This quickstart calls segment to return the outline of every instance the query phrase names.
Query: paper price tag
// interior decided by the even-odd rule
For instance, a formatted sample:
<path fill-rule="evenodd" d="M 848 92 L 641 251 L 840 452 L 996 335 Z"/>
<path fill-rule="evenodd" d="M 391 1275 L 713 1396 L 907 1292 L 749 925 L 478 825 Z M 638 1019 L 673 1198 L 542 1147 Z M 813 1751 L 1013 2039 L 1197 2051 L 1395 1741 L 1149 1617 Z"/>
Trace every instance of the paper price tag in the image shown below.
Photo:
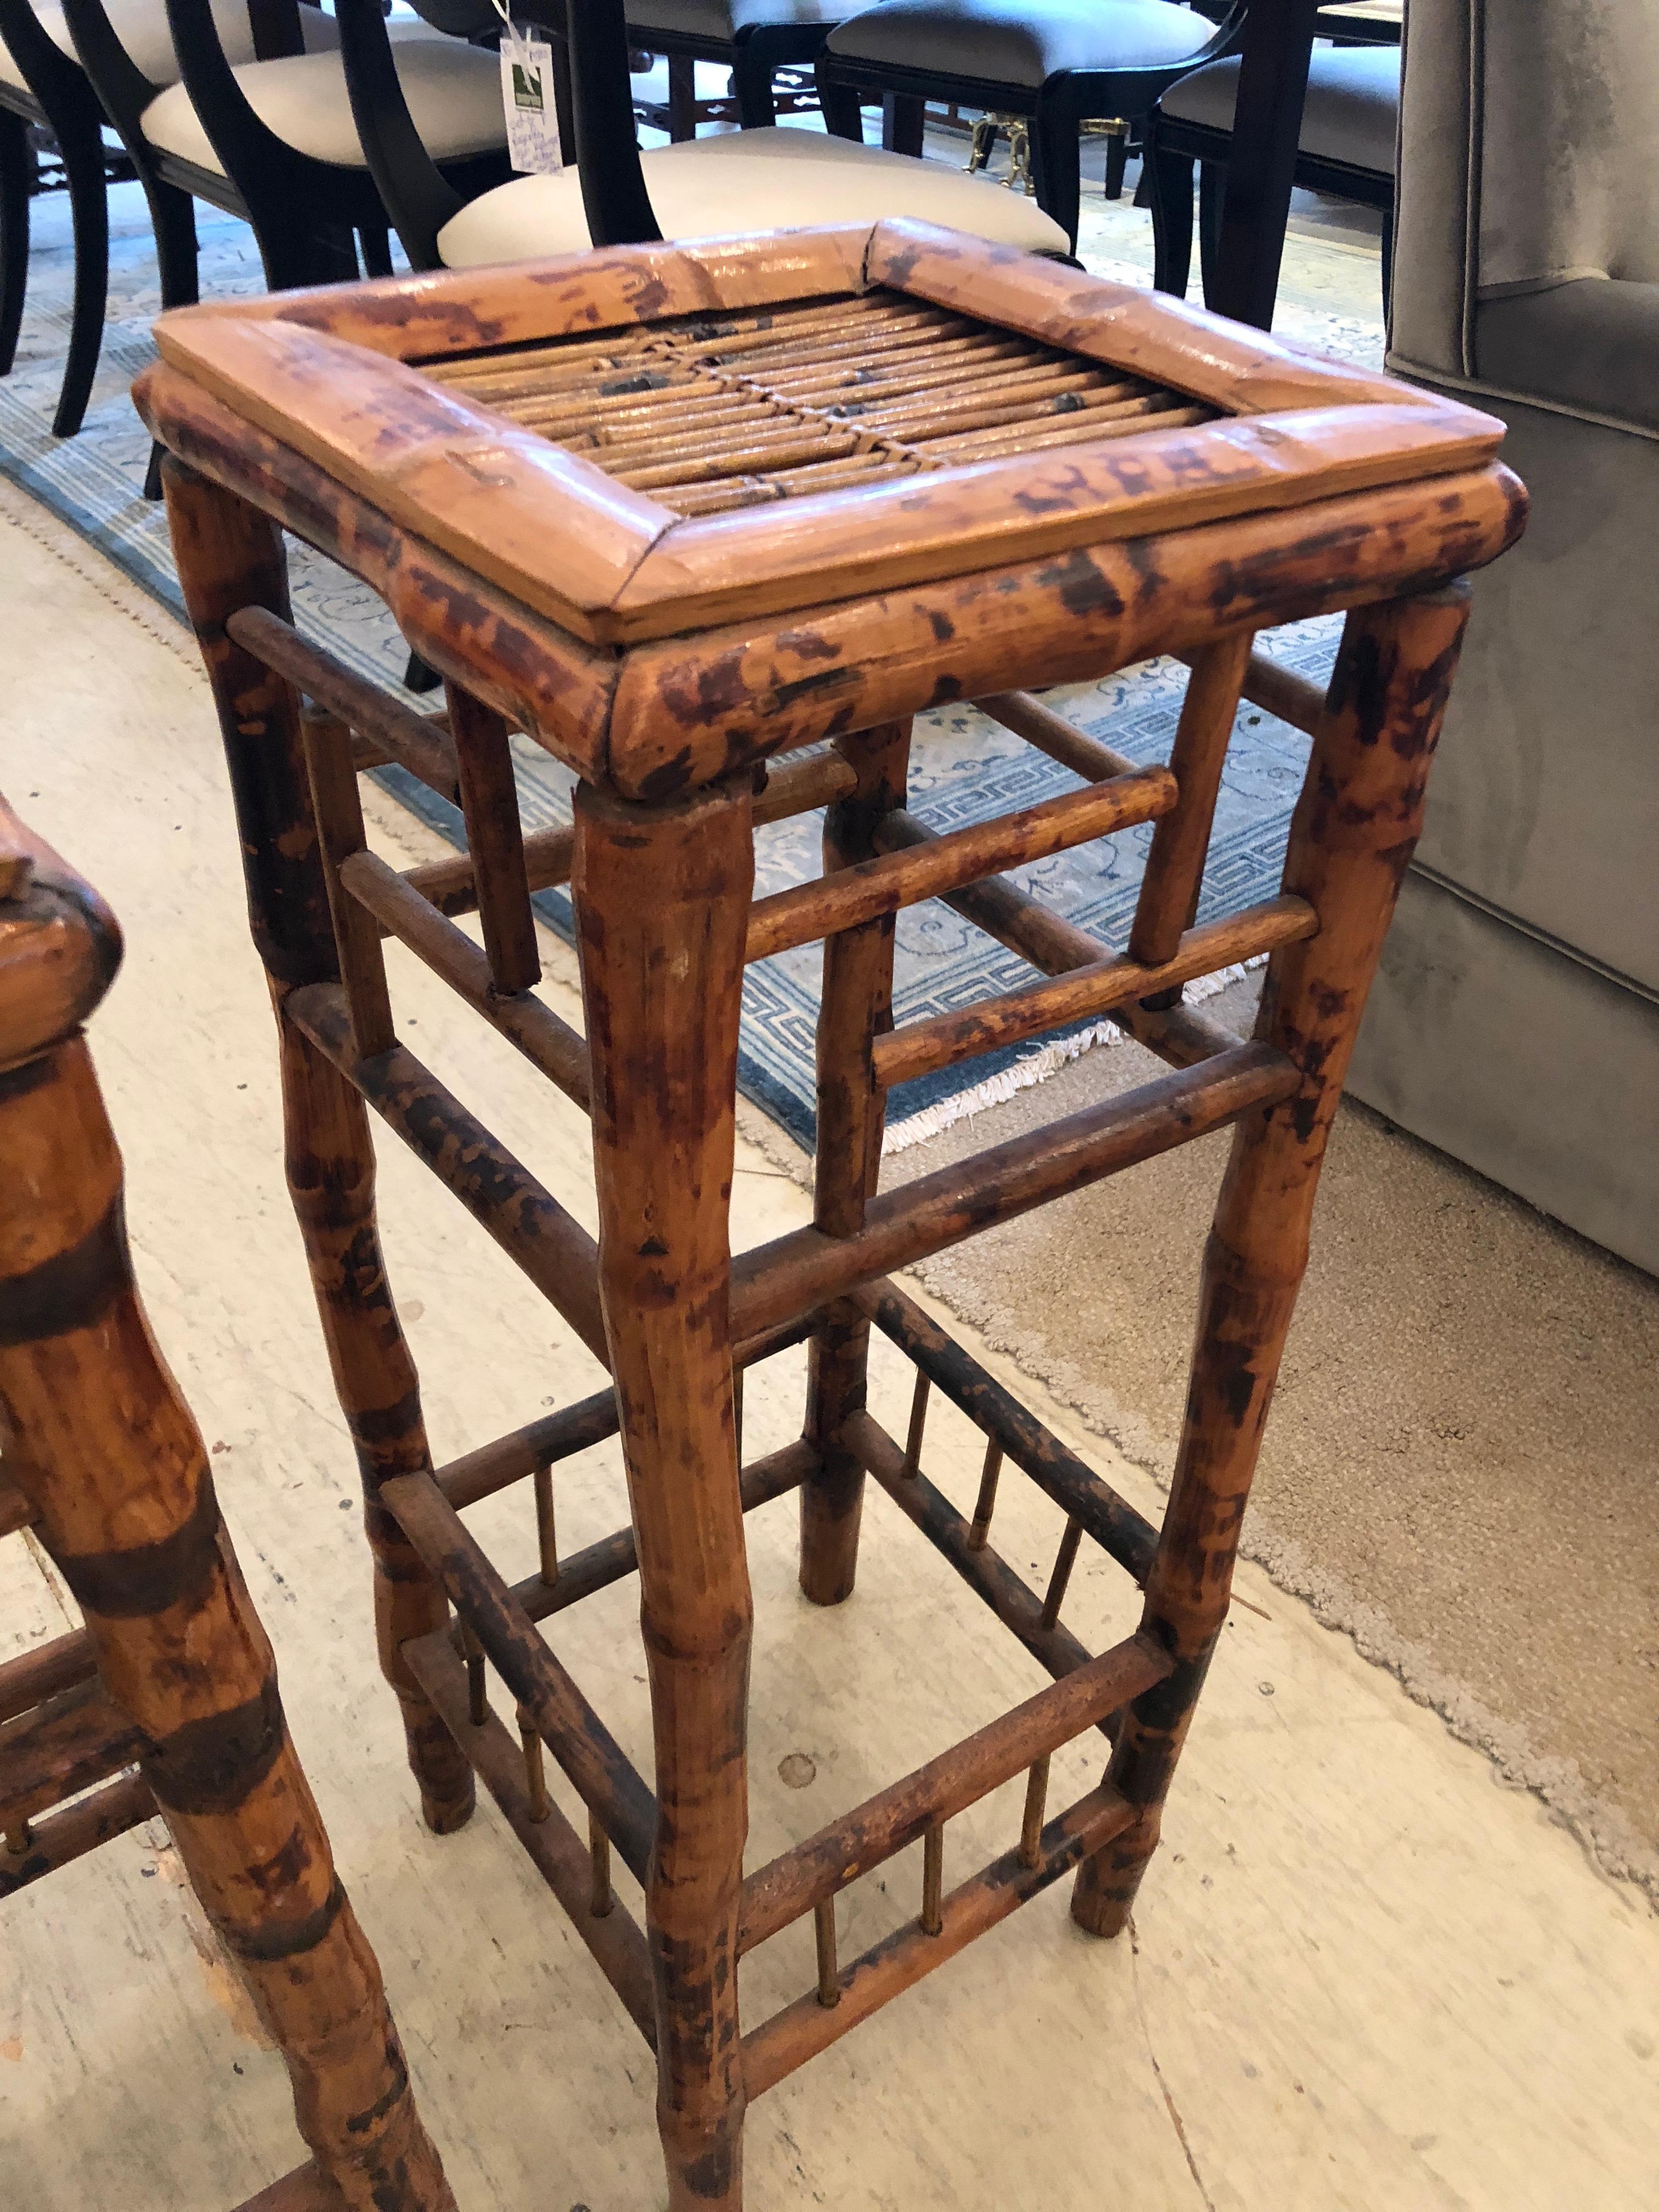
<path fill-rule="evenodd" d="M 520 32 L 509 23 L 501 40 L 499 53 L 509 158 L 513 169 L 522 173 L 560 173 L 563 166 L 554 95 L 551 46 Z"/>

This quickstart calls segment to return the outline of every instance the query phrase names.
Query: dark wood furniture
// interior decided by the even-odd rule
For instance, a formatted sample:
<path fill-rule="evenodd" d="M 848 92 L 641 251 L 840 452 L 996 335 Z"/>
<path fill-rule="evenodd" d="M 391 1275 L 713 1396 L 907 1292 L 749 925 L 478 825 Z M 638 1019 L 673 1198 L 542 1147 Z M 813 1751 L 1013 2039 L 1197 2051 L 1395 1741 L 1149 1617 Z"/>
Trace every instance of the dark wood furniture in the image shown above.
<path fill-rule="evenodd" d="M 1461 574 L 1504 550 L 1525 513 L 1488 419 L 1260 339 L 1180 304 L 913 223 L 647 247 L 168 316 L 137 402 L 161 441 L 182 584 L 216 692 L 236 797 L 252 921 L 278 1012 L 291 1183 L 367 1496 L 383 1643 L 428 1823 L 465 1820 L 476 1770 L 654 2051 L 672 2212 L 737 2212 L 744 2105 L 1065 1874 L 1085 1930 L 1118 1933 L 1158 1840 L 1164 1799 L 1226 1615 L 1239 1528 L 1299 1278 L 1326 1134 L 1422 800 L 1466 615 Z M 923 1316 L 890 1273 L 999 1221 L 1224 1127 L 1233 1150 L 1201 1273 L 1197 1347 L 1174 1489 L 1161 1529 L 1147 1522 Z M 747 1510 L 799 1492 L 803 1590 L 825 1606 L 851 1595 L 868 1477 L 1055 1680 L 1053 1686 L 762 1868 L 746 1871 Z M 369 1108 L 422 1158 L 611 1371 L 614 1386 L 435 1468 L 376 1237 Z M 1104 1015 L 1170 1065 L 1147 1085 L 884 1194 L 878 1188 L 884 1099 L 892 1084 L 1082 1018 Z M 747 962 L 823 940 L 814 1222 L 748 1252 L 728 1249 L 739 988 Z M 591 1116 L 600 1226 L 595 1240 L 401 1041 L 380 949 L 395 936 Z M 1241 692 L 1299 720 L 1314 739 L 1279 895 L 1224 922 L 1192 926 L 1218 782 Z M 936 836 L 906 804 L 909 716 L 967 698 L 1077 772 L 1078 787 L 1025 811 Z M 398 708 L 291 627 L 281 531 L 325 550 L 381 592 L 448 691 L 441 725 Z M 582 1595 L 637 1572 L 654 1723 L 653 1791 L 539 1631 Z M 890 1003 L 896 915 L 937 896 L 1029 960 L 1032 982 L 968 1009 L 895 1029 Z M 1163 650 L 1194 667 L 1170 766 L 1137 767 L 1017 687 L 1095 676 Z M 1127 950 L 1114 951 L 1041 908 L 1000 872 L 1148 822 L 1157 825 Z M 466 852 L 400 874 L 366 848 L 355 769 L 386 756 L 461 800 Z M 559 1462 L 621 1430 L 630 1516 L 611 1537 L 562 1559 L 554 1539 Z M 801 1440 L 740 1467 L 738 1376 L 803 1338 L 811 1346 Z M 1085 1535 L 1145 1591 L 1139 1630 L 1092 1656 L 1060 1614 Z M 1065 1530 L 1045 1594 L 988 1542 L 1004 1461 L 1046 1492 Z M 539 1000 L 532 890 L 569 880 L 578 917 L 586 1039 Z M 739 2018 L 740 1959 L 811 1915 L 817 1979 L 770 2019 Z M 1001 1857 L 946 1887 L 945 1824 L 988 1790 L 1024 1774 L 1025 1814 Z M 929 1390 L 965 1410 L 988 1439 L 972 1519 L 922 1472 Z M 534 1492 L 540 1571 L 511 1586 L 465 1527 L 466 1508 L 517 1483 Z M 753 900 L 753 826 L 825 805 L 823 876 Z M 916 1917 L 850 1965 L 836 1957 L 837 1893 L 879 1868 L 917 1898 Z M 524 731 L 579 775 L 574 829 L 522 832 L 509 732 Z M 1251 656 L 1258 629 L 1351 609 L 1327 695 Z M 1181 1003 L 1187 980 L 1270 952 L 1256 1034 L 1243 1042 Z M 872 1327 L 908 1354 L 919 1378 L 907 1444 L 868 1410 L 865 1358 Z M 1114 1739 L 1103 1782 L 1058 1812 L 1046 1802 L 1050 1754 L 1096 1726 Z M 583 1836 L 547 1796 L 548 1751 L 589 1808 Z M 524 1747 L 490 1705 L 489 1671 L 504 1685 Z"/>
<path fill-rule="evenodd" d="M 1384 319 L 1390 298 L 1395 182 L 1395 149 L 1399 113 L 1398 46 L 1382 40 L 1356 40 L 1346 47 L 1316 46 L 1311 59 L 1293 179 L 1296 185 L 1375 208 L 1382 217 L 1381 271 Z M 1210 64 L 1170 88 L 1146 124 L 1145 152 L 1155 244 L 1154 284 L 1162 290 L 1184 295 L 1189 278 L 1194 164 L 1200 171 L 1200 229 L 1205 298 L 1213 307 L 1218 296 L 1228 172 L 1234 149 L 1233 116 L 1241 64 L 1231 58 Z"/>
<path fill-rule="evenodd" d="M 375 1960 L 336 1874 L 328 1838 L 286 1729 L 270 1647 L 245 1587 L 218 1506 L 201 1434 L 158 1356 L 137 1294 L 123 1222 L 123 1168 L 81 1027 L 106 994 L 121 958 L 119 929 L 98 896 L 0 802 L 0 1535 L 31 1528 L 84 1613 L 83 1627 L 0 1663 L 0 1900 L 10 1897 L 108 1839 L 160 1814 L 198 1895 L 289 2069 L 298 2124 L 313 2158 L 244 2212 L 455 2212 L 439 2157 L 420 2123 Z"/>
<path fill-rule="evenodd" d="M 1116 118 L 1135 131 L 1163 92 L 1183 73 L 1233 49 L 1243 24 L 1246 0 L 1197 0 L 1193 9 L 1152 0 L 1032 0 L 1029 8 L 1010 9 L 1004 0 L 880 0 L 831 31 L 817 68 L 826 125 L 849 140 L 862 137 L 862 106 L 885 103 L 884 142 L 920 155 L 924 106 L 930 100 L 1030 118 L 1032 173 L 1038 203 L 1065 231 L 1075 252 L 1080 200 L 1079 137 L 1085 118 Z"/>
<path fill-rule="evenodd" d="M 103 112 L 77 60 L 52 37 L 27 0 L 0 0 L 0 376 L 14 365 L 26 295 L 30 235 L 30 199 L 36 183 L 36 156 L 29 141 L 32 130 L 48 130 L 57 143 L 71 207 L 76 271 L 70 341 L 52 429 L 58 438 L 73 436 L 82 425 L 100 356 L 107 288 L 106 186 L 112 165 L 103 146 Z"/>
<path fill-rule="evenodd" d="M 695 64 L 699 59 L 728 68 L 737 117 L 743 128 L 769 127 L 777 121 L 773 81 L 781 69 L 811 68 L 830 29 L 852 10 L 855 0 L 628 0 L 628 31 L 633 45 L 667 57 L 670 67 L 670 111 L 661 120 L 675 139 L 690 136 L 696 124 Z"/>
<path fill-rule="evenodd" d="M 639 151 L 624 0 L 588 0 L 570 13 L 568 49 L 570 128 L 561 132 L 576 166 L 556 176 L 522 177 L 479 191 L 441 173 L 423 147 L 404 98 L 378 0 L 337 0 L 358 138 L 406 253 L 418 269 L 487 264 L 553 252 L 675 237 L 721 236 L 746 232 L 759 205 L 778 228 L 814 225 L 830 219 L 870 222 L 886 212 L 919 215 L 1000 243 L 1062 255 L 1067 248 L 1064 231 L 1030 202 L 957 171 L 799 129 L 761 127 Z"/>

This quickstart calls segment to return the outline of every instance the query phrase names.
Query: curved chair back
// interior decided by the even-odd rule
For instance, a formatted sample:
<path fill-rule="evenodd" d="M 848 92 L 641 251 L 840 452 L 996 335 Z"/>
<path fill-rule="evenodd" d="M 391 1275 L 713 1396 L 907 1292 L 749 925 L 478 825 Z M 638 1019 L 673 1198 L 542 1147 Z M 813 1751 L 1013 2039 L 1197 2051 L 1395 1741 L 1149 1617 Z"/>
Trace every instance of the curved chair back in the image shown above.
<path fill-rule="evenodd" d="M 633 101 L 624 0 L 539 0 L 542 15 L 563 14 L 566 22 L 539 25 L 568 53 L 568 92 L 559 100 L 565 150 L 577 163 L 590 234 L 595 246 L 653 241 L 662 238 L 641 171 Z M 368 166 L 406 253 L 417 269 L 440 266 L 437 234 L 465 202 L 432 161 L 414 125 L 400 83 L 380 0 L 336 0 L 354 119 Z M 445 28 L 453 19 L 470 23 L 477 11 L 471 0 L 422 0 L 422 15 Z M 168 3 L 205 7 L 210 0 L 170 0 Z"/>

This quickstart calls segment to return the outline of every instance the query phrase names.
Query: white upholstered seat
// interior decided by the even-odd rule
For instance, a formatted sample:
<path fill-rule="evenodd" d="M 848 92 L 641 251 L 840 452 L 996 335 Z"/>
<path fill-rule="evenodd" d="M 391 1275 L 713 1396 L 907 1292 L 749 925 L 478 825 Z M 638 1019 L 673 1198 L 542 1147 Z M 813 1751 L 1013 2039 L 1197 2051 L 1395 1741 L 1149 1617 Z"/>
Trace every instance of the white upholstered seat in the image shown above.
<path fill-rule="evenodd" d="M 398 20 L 386 25 L 394 42 L 399 78 L 416 129 L 434 159 L 443 161 L 498 149 L 506 143 L 498 61 L 495 55 L 434 32 L 423 23 Z M 333 19 L 318 15 L 318 24 L 328 27 L 313 50 L 309 23 L 306 54 L 238 65 L 233 74 L 256 116 L 285 144 L 318 161 L 362 170 L 368 167 L 355 125 Z M 154 147 L 210 171 L 223 172 L 183 84 L 174 83 L 149 105 L 142 118 L 145 137 Z"/>
<path fill-rule="evenodd" d="M 780 228 L 907 216 L 1035 252 L 1063 254 L 1069 249 L 1064 231 L 1030 199 L 961 172 L 802 128 L 783 127 L 698 138 L 646 151 L 641 160 L 657 220 L 665 236 L 676 240 L 750 233 L 759 224 Z M 557 176 L 520 177 L 471 201 L 439 233 L 438 247 L 446 266 L 459 267 L 586 249 L 590 240 L 577 174 L 570 168 Z"/>

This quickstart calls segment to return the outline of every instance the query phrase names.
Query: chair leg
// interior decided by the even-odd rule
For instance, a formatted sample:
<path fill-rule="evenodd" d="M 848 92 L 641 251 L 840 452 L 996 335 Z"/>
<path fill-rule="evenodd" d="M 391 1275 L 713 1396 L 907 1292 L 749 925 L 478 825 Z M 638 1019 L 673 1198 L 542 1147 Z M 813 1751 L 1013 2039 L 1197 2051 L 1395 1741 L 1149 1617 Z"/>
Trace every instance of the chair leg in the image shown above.
<path fill-rule="evenodd" d="M 1137 1822 L 1079 1869 L 1071 1911 L 1088 1932 L 1110 1937 L 1123 1928 L 1158 1836 L 1162 1808 L 1209 1662 L 1226 1620 L 1239 1532 L 1285 1340 L 1307 1257 L 1309 1225 L 1327 1139 L 1355 1036 L 1351 1009 L 1363 1005 L 1394 908 L 1400 878 L 1421 825 L 1425 784 L 1466 623 L 1469 593 L 1463 586 L 1357 610 L 1347 619 L 1304 798 L 1293 821 L 1285 882 L 1319 913 L 1318 937 L 1272 957 L 1255 1032 L 1299 1066 L 1303 1084 L 1285 1102 L 1238 1126 L 1204 1261 L 1197 1343 L 1171 1496 L 1147 1589 L 1142 1629 L 1175 1655 L 1175 1673 L 1125 1713 L 1107 1780 L 1139 1809 Z M 1341 792 L 1341 820 L 1322 820 L 1326 792 Z"/>
<path fill-rule="evenodd" d="M 52 434 L 62 439 L 75 435 L 82 426 L 100 358 L 107 295 L 108 232 L 106 189 L 100 131 L 94 120 L 85 129 L 65 130 L 59 141 L 68 180 L 74 233 L 76 265 L 71 334 Z"/>
<path fill-rule="evenodd" d="M 223 623 L 237 608 L 257 604 L 288 618 L 286 569 L 279 531 L 265 518 L 169 458 L 162 470 L 181 587 L 210 673 L 248 868 L 247 890 L 252 931 L 270 980 L 281 1035 L 287 1166 L 339 1396 L 356 1447 L 364 1489 L 366 1530 L 373 1559 L 380 1663 L 401 1705 L 409 1755 L 428 1826 L 441 1834 L 461 1826 L 473 1809 L 472 1769 L 402 1660 L 402 1644 L 445 1625 L 448 1601 L 377 1496 L 382 1481 L 430 1468 L 416 1381 L 387 1285 L 374 1219 L 373 1151 L 361 1097 L 282 1016 L 282 1000 L 298 984 L 336 977 L 337 959 L 302 757 L 295 695 L 226 637 Z"/>
<path fill-rule="evenodd" d="M 362 227 L 358 234 L 361 241 L 362 267 L 370 278 L 390 277 L 393 273 L 388 229 L 384 225 Z"/>
<path fill-rule="evenodd" d="M 1207 306 L 1216 288 L 1225 204 L 1226 169 L 1222 164 L 1206 161 L 1200 164 L 1199 210 L 1199 230 L 1201 282 L 1205 301 Z"/>
<path fill-rule="evenodd" d="M 364 2212 L 454 2212 L 454 2201 L 417 2113 L 378 1966 L 337 1879 L 326 1832 L 285 1729 L 270 1644 L 249 1600 L 219 1516 L 202 1436 L 154 1348 L 135 1291 L 121 1213 L 122 1169 L 84 1041 L 76 1034 L 27 1067 L 0 1098 L 0 1152 L 27 1170 L 0 1181 L 0 1407 L 20 1449 L 10 1469 L 37 1509 L 39 1532 L 82 1606 L 108 1696 L 137 1723 L 149 1744 L 142 1765 L 199 1901 L 239 1966 L 289 2071 L 297 2118 L 331 2202 Z"/>
<path fill-rule="evenodd" d="M 1077 119 L 1064 106 L 1039 96 L 1030 127 L 1034 181 L 1038 204 L 1066 232 L 1070 252 L 1076 252 L 1080 210 L 1079 133 Z"/>
<path fill-rule="evenodd" d="M 883 126 L 882 144 L 886 149 L 920 158 L 924 149 L 925 101 L 918 95 L 889 93 L 883 94 Z"/>
<path fill-rule="evenodd" d="M 1189 282 L 1194 228 L 1194 164 L 1190 158 L 1163 150 L 1154 141 L 1146 155 L 1144 173 L 1150 184 L 1151 214 L 1154 244 L 1154 289 L 1184 298 Z"/>
<path fill-rule="evenodd" d="M 818 1228 L 836 1237 L 857 1233 L 878 1182 L 884 1116 L 883 1095 L 873 1081 L 872 1045 L 875 1033 L 890 1028 L 895 922 L 889 916 L 826 938 L 817 1041 L 817 1128 L 814 1220 Z M 865 1408 L 869 1322 L 854 1304 L 843 1300 L 830 1307 L 810 1346 L 805 1436 L 818 1449 L 822 1463 L 799 1492 L 800 1588 L 812 1602 L 830 1606 L 848 1598 L 854 1585 L 864 1482 L 863 1467 L 838 1441 L 848 1416 Z M 842 747 L 860 778 L 855 792 L 827 810 L 823 831 L 824 873 L 875 856 L 875 832 L 884 816 L 905 805 L 910 725 L 898 722 L 864 733 Z"/>
<path fill-rule="evenodd" d="M 1395 211 L 1392 206 L 1382 210 L 1381 243 L 1381 284 L 1384 324 L 1391 328 L 1393 270 L 1395 237 Z"/>
<path fill-rule="evenodd" d="M 740 2212 L 744 2093 L 737 1988 L 737 1934 L 747 1819 L 745 1701 L 752 1613 L 738 1484 L 729 1322 L 729 1188 L 732 1170 L 738 1000 L 753 867 L 750 779 L 653 810 L 579 787 L 574 878 L 585 1008 L 594 1053 L 592 1132 L 600 1224 L 600 1275 L 640 1568 L 641 1616 L 652 1698 L 659 1820 L 647 1891 L 647 1920 L 658 1996 L 658 2111 L 672 2212 Z"/>
<path fill-rule="evenodd" d="M 0 109 L 0 375 L 9 374 L 15 357 L 27 288 L 30 228 L 30 197 L 34 173 L 34 160 L 23 118 Z"/>
<path fill-rule="evenodd" d="M 1108 137 L 1103 197 L 1109 201 L 1120 201 L 1121 197 L 1129 150 L 1127 128 L 1121 131 L 1115 132 Z"/>
<path fill-rule="evenodd" d="M 748 130 L 772 127 L 777 120 L 773 87 L 775 70 L 773 62 L 763 50 L 758 52 L 752 40 L 740 41 L 734 46 L 732 75 L 741 128 Z"/>
<path fill-rule="evenodd" d="M 816 73 L 818 100 L 827 132 L 854 143 L 862 143 L 864 136 L 863 115 L 860 95 L 854 88 L 830 78 L 824 63 L 820 62 Z"/>
<path fill-rule="evenodd" d="M 684 143 L 696 136 L 695 58 L 687 53 L 672 52 L 666 56 L 668 76 L 669 136 L 672 143 Z"/>

